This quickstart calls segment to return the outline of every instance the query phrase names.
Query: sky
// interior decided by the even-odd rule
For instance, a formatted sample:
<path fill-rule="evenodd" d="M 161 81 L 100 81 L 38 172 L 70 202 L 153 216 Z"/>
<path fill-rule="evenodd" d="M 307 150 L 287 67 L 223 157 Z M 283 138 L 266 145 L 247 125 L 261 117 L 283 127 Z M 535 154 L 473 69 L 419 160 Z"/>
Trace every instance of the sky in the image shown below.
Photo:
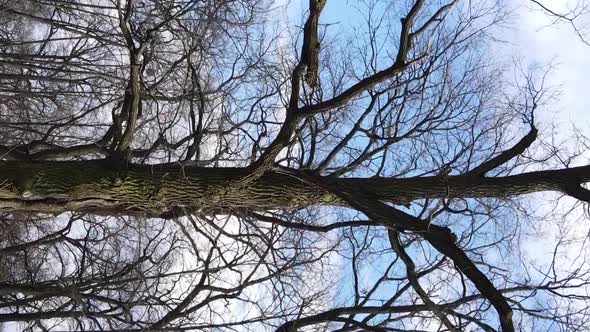
<path fill-rule="evenodd" d="M 506 4 L 513 8 L 510 25 L 501 32 L 505 35 L 497 36 L 504 42 L 492 51 L 508 59 L 513 58 L 525 68 L 530 66 L 553 67 L 547 77 L 547 84 L 557 93 L 552 101 L 538 111 L 540 122 L 545 123 L 540 130 L 550 130 L 551 125 L 555 125 L 556 138 L 567 141 L 572 135 L 574 126 L 582 133 L 590 138 L 590 98 L 588 98 L 588 88 L 590 84 L 590 45 L 584 43 L 567 22 L 554 22 L 532 2 L 520 0 L 506 0 Z M 547 223 L 538 229 L 544 234 L 540 237 L 531 237 L 532 241 L 523 240 L 522 250 L 532 260 L 541 265 L 551 263 L 546 261 L 560 236 L 558 228 L 562 226 L 553 224 L 547 217 Z M 334 24 L 333 29 L 348 23 L 355 18 L 351 13 L 350 8 L 354 1 L 336 0 L 328 0 L 321 17 L 321 23 Z M 587 238 L 588 222 L 579 209 L 570 215 L 565 223 L 571 223 L 571 235 L 583 239 Z M 290 17 L 300 24 L 302 15 L 307 7 L 307 1 L 299 0 L 291 0 L 290 5 Z M 541 2 L 556 12 L 566 13 L 574 0 L 550 0 Z M 590 27 L 590 14 L 577 20 L 578 27 Z M 572 246 L 563 254 L 572 258 L 577 257 L 576 246 Z M 550 203 L 543 203 L 543 207 L 537 205 L 538 211 L 550 211 L 555 207 Z M 540 195 L 534 197 L 533 203 L 537 204 L 547 196 Z M 565 202 L 572 203 L 573 199 Z M 590 40 L 590 28 L 588 35 Z"/>
<path fill-rule="evenodd" d="M 561 93 L 555 106 L 556 114 L 554 122 L 565 125 L 574 123 L 578 128 L 587 134 L 590 134 L 590 100 L 587 96 L 590 79 L 590 46 L 583 43 L 569 24 L 565 23 L 555 25 L 551 25 L 551 20 L 531 4 L 520 6 L 517 11 L 520 18 L 517 23 L 517 29 L 511 37 L 513 43 L 518 46 L 518 55 L 523 57 L 530 63 L 536 62 L 542 64 L 554 63 L 557 67 L 550 77 L 550 84 L 560 86 Z M 562 11 L 568 9 L 568 1 L 560 0 L 553 0 L 545 3 L 550 3 L 552 7 Z M 580 27 L 587 26 L 590 21 L 590 14 L 585 17 L 581 17 L 578 23 Z"/>
<path fill-rule="evenodd" d="M 541 65 L 554 64 L 555 68 L 549 77 L 549 84 L 558 87 L 561 92 L 559 96 L 549 109 L 543 112 L 546 120 L 557 124 L 562 136 L 565 137 L 571 133 L 571 125 L 574 124 L 590 138 L 590 100 L 587 96 L 587 91 L 590 84 L 590 46 L 583 43 L 568 24 L 553 25 L 548 18 L 531 4 L 523 6 L 524 1 L 513 0 L 512 5 L 516 8 L 512 28 L 506 30 L 507 35 L 502 37 L 507 41 L 507 45 L 503 52 L 511 52 L 515 58 L 520 58 L 526 64 L 537 64 Z M 329 0 L 322 21 L 326 23 L 337 23 L 345 20 L 349 17 L 345 7 L 354 1 L 336 0 Z M 300 14 L 305 8 L 308 1 L 300 0 L 290 0 L 289 9 L 286 14 L 295 20 L 296 24 L 300 22 Z M 552 9 L 561 10 L 567 7 L 567 2 L 562 0 L 551 0 Z M 282 0 L 276 3 L 281 6 L 287 0 Z M 530 250 L 538 248 L 534 245 Z"/>
<path fill-rule="evenodd" d="M 552 24 L 552 19 L 546 15 L 534 4 L 528 1 L 518 0 L 508 0 L 503 2 L 514 9 L 510 27 L 504 31 L 505 35 L 499 37 L 507 43 L 506 51 L 516 58 L 522 59 L 524 64 L 551 65 L 556 66 L 549 78 L 549 84 L 559 88 L 560 94 L 556 103 L 552 105 L 551 111 L 546 113 L 555 114 L 551 121 L 561 124 L 570 124 L 574 123 L 583 131 L 590 134 L 590 98 L 585 98 L 590 80 L 590 46 L 582 42 L 570 25 L 566 22 Z M 354 5 L 354 1 L 340 0 L 328 0 L 322 14 L 322 23 L 338 25 L 345 25 L 348 20 L 354 19 L 354 14 L 350 8 Z M 301 21 L 301 13 L 307 9 L 307 1 L 301 0 L 280 0 L 275 2 L 280 6 L 287 4 L 288 17 L 297 23 Z M 563 13 L 574 7 L 578 0 L 546 0 L 541 2 L 551 9 L 559 13 Z M 587 27 L 588 36 L 590 40 L 590 14 L 577 19 L 578 27 Z"/>

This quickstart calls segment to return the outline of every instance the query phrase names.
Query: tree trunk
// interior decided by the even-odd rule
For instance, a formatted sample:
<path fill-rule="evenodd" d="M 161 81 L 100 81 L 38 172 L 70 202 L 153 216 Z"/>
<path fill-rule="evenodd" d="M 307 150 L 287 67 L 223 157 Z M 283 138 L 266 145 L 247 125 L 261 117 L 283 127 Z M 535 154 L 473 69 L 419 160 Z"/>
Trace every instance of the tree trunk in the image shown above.
<path fill-rule="evenodd" d="M 240 186 L 240 179 L 247 175 L 246 168 L 213 168 L 183 167 L 176 165 L 139 165 L 131 164 L 124 167 L 115 167 L 106 161 L 0 161 L 0 211 L 32 211 L 46 213 L 59 213 L 67 211 L 81 211 L 108 215 L 142 214 L 153 217 L 170 217 L 197 210 L 207 213 L 223 212 L 229 209 L 242 209 L 265 210 L 283 208 L 297 208 L 314 205 L 344 205 L 343 201 L 328 188 L 335 187 L 349 191 L 362 192 L 379 200 L 403 204 L 422 198 L 447 197 L 503 197 L 541 191 L 566 191 L 590 180 L 590 166 L 560 170 L 533 172 L 511 176 L 490 178 L 467 175 L 442 177 L 436 176 L 412 178 L 328 178 L 316 176 L 297 170 L 277 170 L 269 172 L 245 186 Z"/>

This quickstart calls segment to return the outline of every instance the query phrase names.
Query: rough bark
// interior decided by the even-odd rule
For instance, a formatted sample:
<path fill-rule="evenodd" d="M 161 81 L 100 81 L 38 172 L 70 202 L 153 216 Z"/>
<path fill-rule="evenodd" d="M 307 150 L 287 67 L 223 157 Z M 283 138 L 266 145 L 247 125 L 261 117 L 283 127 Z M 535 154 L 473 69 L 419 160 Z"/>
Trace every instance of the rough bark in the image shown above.
<path fill-rule="evenodd" d="M 0 161 L 0 211 L 34 211 L 48 213 L 59 213 L 67 211 L 82 211 L 100 214 L 126 214 L 143 213 L 147 216 L 168 217 L 193 211 L 213 212 L 228 209 L 265 210 L 283 208 L 297 208 L 314 205 L 347 205 L 329 189 L 335 186 L 349 190 L 361 192 L 378 200 L 404 204 L 420 198 L 447 197 L 504 197 L 542 191 L 559 191 L 570 194 L 584 182 L 590 181 L 590 166 L 558 170 L 534 172 L 502 177 L 484 177 L 471 175 L 418 177 L 414 178 L 329 178 L 313 177 L 322 181 L 322 185 L 308 181 L 305 173 L 296 170 L 284 169 L 267 172 L 247 186 L 234 186 L 248 173 L 246 168 L 214 168 L 182 167 L 178 165 L 138 165 L 130 164 L 124 167 L 117 167 L 105 161 Z"/>
<path fill-rule="evenodd" d="M 236 188 L 233 184 L 248 174 L 245 168 L 192 168 L 173 165 L 128 165 L 124 167 L 115 167 L 106 161 L 20 162 L 6 161 L 0 163 L 0 210 L 22 210 L 55 213 L 66 211 L 87 211 L 99 214 L 123 214 L 144 213 L 149 216 L 163 216 L 197 210 L 215 210 L 248 208 L 259 209 L 269 209 L 297 207 L 313 204 L 332 204 L 335 198 L 289 174 L 271 173 L 263 176 L 248 186 Z"/>

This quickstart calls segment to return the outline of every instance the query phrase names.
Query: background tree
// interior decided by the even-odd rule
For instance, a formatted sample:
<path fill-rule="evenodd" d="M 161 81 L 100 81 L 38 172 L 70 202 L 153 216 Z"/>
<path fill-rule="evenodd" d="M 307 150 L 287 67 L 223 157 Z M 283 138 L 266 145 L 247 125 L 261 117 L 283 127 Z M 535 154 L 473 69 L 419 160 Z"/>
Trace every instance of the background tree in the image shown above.
<path fill-rule="evenodd" d="M 358 13 L 356 19 L 335 25 L 323 21 L 334 7 L 329 0 L 310 0 L 299 28 L 280 14 L 284 8 L 263 0 L 131 1 L 56 1 L 30 0 L 0 2 L 0 206 L 5 233 L 0 250 L 0 320 L 7 328 L 37 330 L 234 330 L 443 331 L 588 330 L 586 237 L 577 233 L 559 207 L 546 213 L 537 206 L 548 190 L 588 203 L 590 170 L 583 154 L 589 144 L 583 136 L 577 136 L 578 150 L 562 149 L 538 115 L 555 94 L 547 87 L 548 71 L 509 66 L 500 55 L 489 53 L 508 14 L 499 3 L 364 0 L 347 6 Z M 554 224 L 560 237 L 551 258 L 539 263 L 526 253 L 525 244 L 541 237 L 533 232 L 540 223 Z"/>

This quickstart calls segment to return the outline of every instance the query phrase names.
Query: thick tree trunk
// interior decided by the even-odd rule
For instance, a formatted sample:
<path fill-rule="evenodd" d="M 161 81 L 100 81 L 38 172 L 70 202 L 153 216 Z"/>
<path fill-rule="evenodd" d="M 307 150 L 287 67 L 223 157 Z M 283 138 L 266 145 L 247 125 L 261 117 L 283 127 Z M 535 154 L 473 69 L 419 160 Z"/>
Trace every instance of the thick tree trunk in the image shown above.
<path fill-rule="evenodd" d="M 539 191 L 558 191 L 567 192 L 590 179 L 590 166 L 560 170 L 526 173 L 513 176 L 491 178 L 468 175 L 460 176 L 408 178 L 404 179 L 384 178 L 322 178 L 294 170 L 280 170 L 269 172 L 245 186 L 240 186 L 240 180 L 248 174 L 245 168 L 211 168 L 181 167 L 177 165 L 127 165 L 123 170 L 104 161 L 40 161 L 36 162 L 0 161 L 0 211 L 32 211 L 48 213 L 58 213 L 66 211 L 82 211 L 100 214 L 128 214 L 143 213 L 147 216 L 169 217 L 197 210 L 207 213 L 242 208 L 261 210 L 284 208 L 296 208 L 314 205 L 344 205 L 343 201 L 328 188 L 337 187 L 344 190 L 362 192 L 377 199 L 402 204 L 417 199 L 431 197 L 505 197 Z"/>
<path fill-rule="evenodd" d="M 247 208 L 264 209 L 291 208 L 315 204 L 336 204 L 335 196 L 327 194 L 313 185 L 308 185 L 290 174 L 272 173 L 264 176 L 247 186 L 238 186 L 239 180 L 247 174 L 246 169 L 238 168 L 200 168 L 163 165 L 128 165 L 122 168 L 114 167 L 105 161 L 54 161 L 34 162 L 0 161 L 0 210 L 22 210 L 55 213 L 66 211 L 86 211 L 101 214 L 123 214 L 144 213 L 148 216 L 164 216 L 185 211 L 200 210 L 204 211 Z"/>

